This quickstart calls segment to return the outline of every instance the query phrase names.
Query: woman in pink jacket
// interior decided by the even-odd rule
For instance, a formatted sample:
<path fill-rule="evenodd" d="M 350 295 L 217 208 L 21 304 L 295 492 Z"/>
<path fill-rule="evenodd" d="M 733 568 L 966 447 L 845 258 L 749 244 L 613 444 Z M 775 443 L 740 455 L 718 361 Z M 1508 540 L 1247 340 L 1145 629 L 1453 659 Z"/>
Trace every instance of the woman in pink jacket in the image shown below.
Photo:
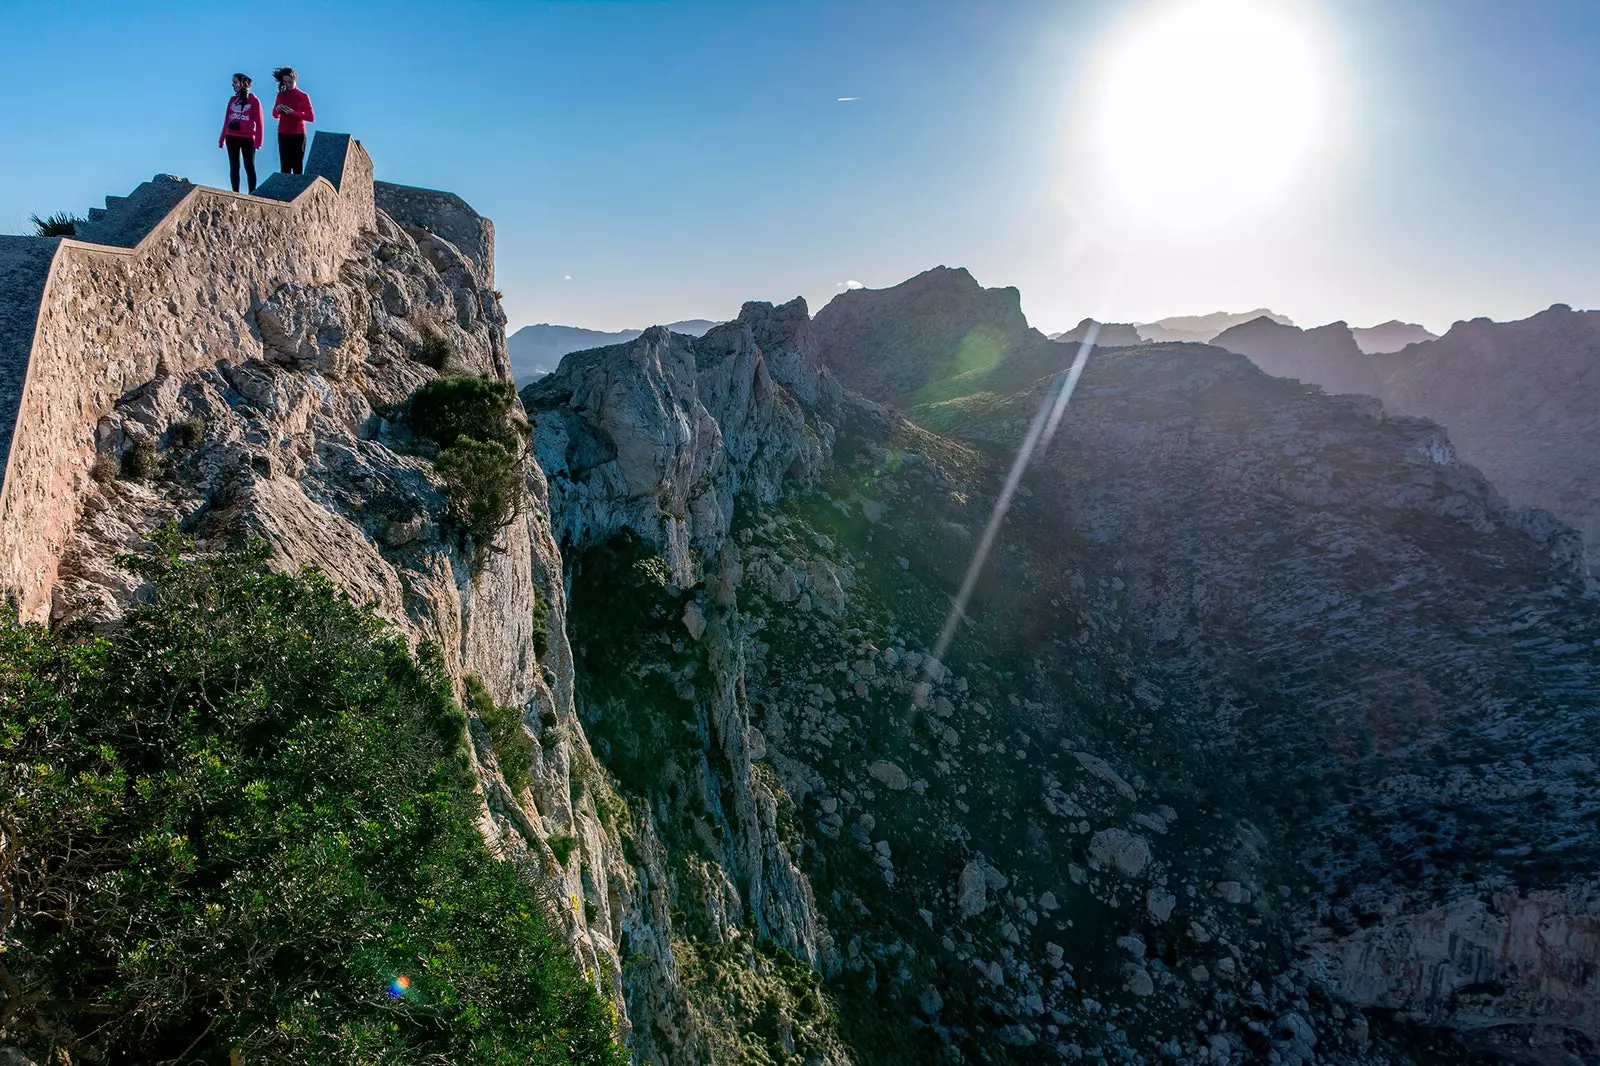
<path fill-rule="evenodd" d="M 261 100 L 249 91 L 253 80 L 245 74 L 235 73 L 232 80 L 234 95 L 230 97 L 225 114 L 223 128 L 219 137 L 219 147 L 226 147 L 229 158 L 232 191 L 239 192 L 241 157 L 248 179 L 248 191 L 254 195 L 257 182 L 254 161 L 255 152 L 261 147 L 264 134 L 264 121 Z"/>
<path fill-rule="evenodd" d="M 280 67 L 272 72 L 279 89 L 271 115 L 279 119 L 278 136 L 281 169 L 283 173 L 302 174 L 306 141 L 306 123 L 316 121 L 310 97 L 298 88 L 296 71 L 289 67 Z"/>

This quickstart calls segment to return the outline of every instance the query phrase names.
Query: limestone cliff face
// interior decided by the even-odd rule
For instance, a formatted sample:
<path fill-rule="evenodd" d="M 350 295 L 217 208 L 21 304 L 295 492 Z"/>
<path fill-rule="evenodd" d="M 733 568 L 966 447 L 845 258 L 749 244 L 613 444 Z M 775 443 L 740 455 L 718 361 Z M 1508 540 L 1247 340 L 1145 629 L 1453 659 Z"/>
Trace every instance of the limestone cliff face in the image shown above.
<path fill-rule="evenodd" d="M 551 531 L 548 482 L 530 454 L 525 461 L 527 501 L 486 552 L 472 551 L 445 516 L 444 495 L 431 463 L 419 456 L 398 413 L 413 390 L 442 372 L 509 378 L 503 315 L 492 287 L 492 227 L 448 194 L 378 185 L 360 169 L 342 173 L 340 188 L 316 175 L 283 191 L 287 201 L 238 204 L 228 194 L 182 185 L 166 216 L 125 218 L 115 203 L 85 235 L 107 237 L 120 220 L 135 227 L 126 256 L 86 243 L 48 277 L 33 332 L 7 481 L 2 529 L 31 565 L 11 571 L 13 599 L 55 621 L 110 625 L 139 590 L 115 556 L 142 550 L 155 529 L 174 522 L 203 549 L 262 536 L 284 567 L 315 566 L 418 642 L 436 644 L 455 678 L 476 677 L 500 703 L 521 707 L 535 756 L 528 780 L 506 781 L 482 725 L 470 722 L 483 797 L 482 831 L 504 853 L 530 855 L 543 871 L 551 911 L 591 976 L 622 1005 L 620 940 L 640 959 L 656 959 L 667 1010 L 680 1003 L 660 882 L 661 847 L 615 803 L 575 717 L 562 558 Z M 103 281 L 121 286 L 122 270 L 159 290 L 92 329 L 72 317 L 104 298 L 97 282 L 77 284 L 76 258 L 111 262 Z M 209 258 L 240 219 L 258 238 L 276 242 L 284 263 L 309 264 L 275 271 L 271 255 L 246 278 Z M 78 374 L 88 392 L 71 378 L 79 336 L 116 350 L 119 361 Z M 295 229 L 322 202 L 355 204 L 321 229 Z M 624 1010 L 623 1033 L 644 1049 L 639 1061 L 666 1061 L 651 1049 L 661 1026 L 635 1033 Z M 151 314 L 171 317 L 170 327 L 148 328 Z M 188 351 L 171 349 L 184 336 L 195 340 Z"/>

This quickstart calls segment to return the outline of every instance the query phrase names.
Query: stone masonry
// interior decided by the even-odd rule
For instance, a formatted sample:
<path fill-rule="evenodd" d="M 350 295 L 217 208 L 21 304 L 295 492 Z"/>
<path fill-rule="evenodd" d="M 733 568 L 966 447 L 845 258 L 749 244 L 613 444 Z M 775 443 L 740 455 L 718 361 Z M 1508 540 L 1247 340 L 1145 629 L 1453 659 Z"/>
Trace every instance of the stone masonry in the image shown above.
<path fill-rule="evenodd" d="M 5 465 L 0 490 L 0 587 L 25 620 L 47 619 L 59 559 L 72 531 L 95 456 L 96 424 L 126 392 L 162 374 L 183 374 L 228 359 L 259 357 L 263 345 L 254 313 L 267 296 L 288 283 L 319 284 L 334 281 L 360 233 L 375 226 L 375 186 L 368 152 L 348 135 L 317 133 L 304 176 L 274 175 L 251 197 L 162 176 L 92 214 L 79 239 L 0 236 L 0 451 Z M 487 264 L 493 245 L 492 227 L 447 194 L 384 184 L 382 195 L 413 224 L 463 230 L 465 251 Z"/>

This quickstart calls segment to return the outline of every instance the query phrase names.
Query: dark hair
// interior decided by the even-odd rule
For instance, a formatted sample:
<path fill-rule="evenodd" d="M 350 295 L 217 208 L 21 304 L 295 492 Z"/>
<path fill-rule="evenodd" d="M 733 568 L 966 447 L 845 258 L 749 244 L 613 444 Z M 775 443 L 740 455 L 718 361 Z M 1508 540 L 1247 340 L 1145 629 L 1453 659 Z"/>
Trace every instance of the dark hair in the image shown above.
<path fill-rule="evenodd" d="M 275 81 L 280 81 L 286 76 L 297 76 L 297 72 L 292 67 L 284 66 L 274 70 L 272 75 Z"/>
<path fill-rule="evenodd" d="M 247 103 L 249 98 L 252 80 L 248 75 L 241 73 L 235 73 L 232 78 L 241 80 L 243 84 L 238 93 L 238 99 L 241 104 Z"/>

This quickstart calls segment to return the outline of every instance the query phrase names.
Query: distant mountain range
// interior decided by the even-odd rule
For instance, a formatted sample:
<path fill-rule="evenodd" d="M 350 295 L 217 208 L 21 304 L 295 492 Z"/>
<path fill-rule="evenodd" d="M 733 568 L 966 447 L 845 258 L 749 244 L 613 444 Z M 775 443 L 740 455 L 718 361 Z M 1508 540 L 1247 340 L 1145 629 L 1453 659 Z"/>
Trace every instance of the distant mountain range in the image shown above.
<path fill-rule="evenodd" d="M 565 325 L 542 323 L 522 327 L 507 339 L 513 376 L 519 387 L 555 369 L 563 356 L 571 352 L 622 343 L 635 339 L 643 333 L 643 329 L 603 331 Z M 665 324 L 670 331 L 700 337 L 718 323 L 711 320 L 691 319 Z"/>
<path fill-rule="evenodd" d="M 1390 414 L 1427 417 L 1445 426 L 1458 456 L 1481 469 L 1512 502 L 1544 508 L 1582 531 L 1594 564 L 1600 562 L 1600 476 L 1592 460 L 1600 444 L 1600 311 L 1577 311 L 1561 303 L 1521 321 L 1497 322 L 1482 318 L 1455 323 L 1443 337 L 1434 337 L 1417 327 L 1392 322 L 1368 331 L 1352 330 L 1342 321 L 1307 330 L 1259 318 L 1226 330 L 1211 343 L 1249 358 L 1268 373 L 1319 385 L 1330 393 L 1362 393 L 1380 398 Z M 1385 345 L 1419 330 L 1425 338 L 1395 351 L 1361 351 L 1360 335 L 1383 333 Z"/>
<path fill-rule="evenodd" d="M 1204 315 L 1172 316 L 1151 322 L 1131 323 L 1102 323 L 1097 343 L 1101 347 L 1127 346 L 1143 342 L 1184 342 L 1213 343 L 1225 332 L 1246 325 L 1258 330 L 1264 328 L 1253 324 L 1260 322 L 1285 327 L 1295 326 L 1291 319 L 1265 308 L 1246 312 L 1216 312 Z M 1369 354 L 1394 352 L 1410 344 L 1437 339 L 1435 335 L 1420 325 L 1393 320 L 1374 326 L 1349 329 L 1360 351 Z M 1049 335 L 1052 340 L 1074 343 L 1082 339 L 1091 320 L 1087 318 L 1072 330 Z"/>
<path fill-rule="evenodd" d="M 1133 324 L 1142 338 L 1148 341 L 1182 341 L 1207 343 L 1227 329 L 1259 318 L 1265 318 L 1283 325 L 1294 325 L 1291 319 L 1265 308 L 1240 313 L 1218 312 L 1202 315 L 1172 316 L 1151 322 Z"/>

